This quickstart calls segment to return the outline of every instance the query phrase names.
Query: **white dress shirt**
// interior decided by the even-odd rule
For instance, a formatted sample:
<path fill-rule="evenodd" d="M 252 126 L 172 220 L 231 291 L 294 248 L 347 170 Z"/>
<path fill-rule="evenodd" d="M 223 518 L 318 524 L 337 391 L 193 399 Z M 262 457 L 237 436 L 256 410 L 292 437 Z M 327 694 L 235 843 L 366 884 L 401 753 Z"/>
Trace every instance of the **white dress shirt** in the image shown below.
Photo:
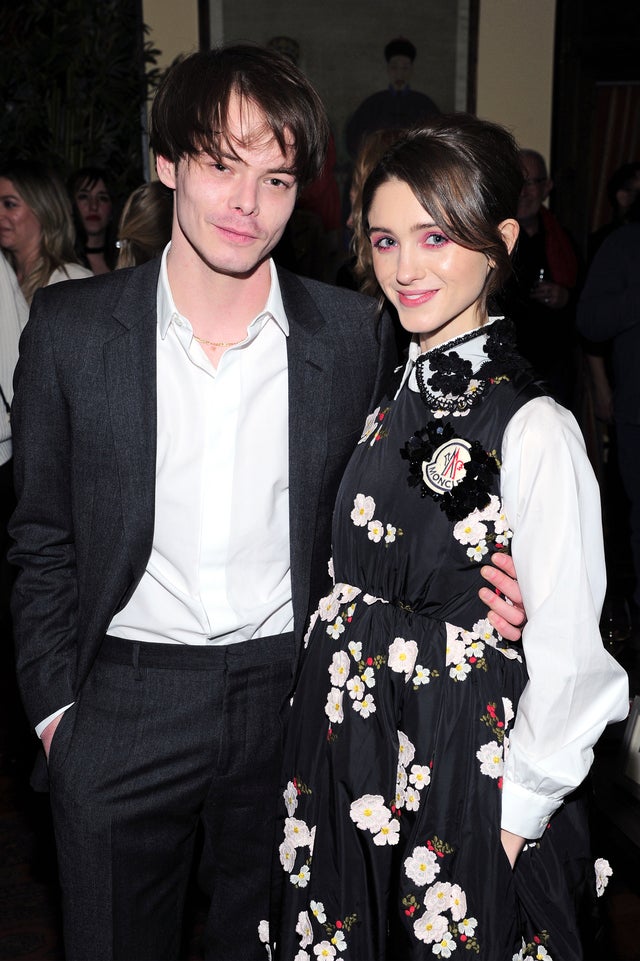
<path fill-rule="evenodd" d="M 176 310 L 168 280 L 165 251 L 162 261 L 157 294 L 157 410 L 158 414 L 154 535 L 152 551 L 143 577 L 126 606 L 112 619 L 108 634 L 133 640 L 203 645 L 235 643 L 290 631 L 293 626 L 290 569 L 288 471 L 288 386 L 286 338 L 289 330 L 275 268 L 271 262 L 271 288 L 265 308 L 249 325 L 247 337 L 241 344 L 227 349 L 215 369 L 194 337 L 191 323 Z"/>
<path fill-rule="evenodd" d="M 562 799 L 585 779 L 593 758 L 593 747 L 607 723 L 623 720 L 629 711 L 627 674 L 604 648 L 599 631 L 599 620 L 606 587 L 606 578 L 599 489 L 586 454 L 583 438 L 573 415 L 550 398 L 540 397 L 525 403 L 509 421 L 503 437 L 500 483 L 503 507 L 513 533 L 511 550 L 528 620 L 522 638 L 529 678 L 519 703 L 505 763 L 502 796 L 502 828 L 528 839 L 539 838 Z M 488 359 L 483 350 L 483 336 L 455 347 L 457 354 L 471 362 L 475 372 Z M 406 374 L 410 389 L 417 390 L 414 363 L 421 350 L 415 342 L 411 343 Z M 464 416 L 457 423 L 464 432 Z"/>

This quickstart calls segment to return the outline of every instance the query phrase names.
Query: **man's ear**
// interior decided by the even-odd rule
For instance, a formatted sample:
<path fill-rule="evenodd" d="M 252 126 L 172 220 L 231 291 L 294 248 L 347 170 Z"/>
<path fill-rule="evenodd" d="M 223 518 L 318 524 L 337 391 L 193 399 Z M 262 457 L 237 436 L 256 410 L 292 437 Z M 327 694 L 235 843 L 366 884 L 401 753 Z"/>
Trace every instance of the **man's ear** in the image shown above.
<path fill-rule="evenodd" d="M 501 234 L 504 243 L 509 253 L 511 253 L 517 240 L 519 234 L 520 228 L 517 220 L 513 219 L 506 219 L 499 224 L 498 228 Z"/>
<path fill-rule="evenodd" d="M 160 155 L 156 156 L 156 169 L 159 179 L 163 184 L 171 189 L 176 189 L 176 165 L 167 158 Z"/>

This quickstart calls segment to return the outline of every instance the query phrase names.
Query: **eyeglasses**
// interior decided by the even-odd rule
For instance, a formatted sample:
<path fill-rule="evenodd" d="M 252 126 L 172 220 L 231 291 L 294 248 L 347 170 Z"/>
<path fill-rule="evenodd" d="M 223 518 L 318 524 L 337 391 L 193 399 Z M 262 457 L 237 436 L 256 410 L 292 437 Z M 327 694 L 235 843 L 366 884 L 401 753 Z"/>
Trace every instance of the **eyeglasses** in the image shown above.
<path fill-rule="evenodd" d="M 547 177 L 540 177 L 536 178 L 525 178 L 523 181 L 523 188 L 535 186 L 539 185 L 547 181 Z"/>

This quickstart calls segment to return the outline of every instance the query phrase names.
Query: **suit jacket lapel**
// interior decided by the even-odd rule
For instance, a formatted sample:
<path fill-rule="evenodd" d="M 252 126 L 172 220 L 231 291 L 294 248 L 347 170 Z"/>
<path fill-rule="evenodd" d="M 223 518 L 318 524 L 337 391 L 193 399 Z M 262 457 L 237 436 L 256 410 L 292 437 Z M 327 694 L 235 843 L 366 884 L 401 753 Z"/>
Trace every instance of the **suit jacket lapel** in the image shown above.
<path fill-rule="evenodd" d="M 316 516 L 327 450 L 327 424 L 331 386 L 331 345 L 325 332 L 325 321 L 301 282 L 293 275 L 279 270 L 279 276 L 283 301 L 290 327 L 287 343 L 289 391 L 289 505 L 293 609 L 297 633 L 301 635 L 308 612 L 310 577 L 315 528 L 313 520 Z"/>
<path fill-rule="evenodd" d="M 136 575 L 146 563 L 152 546 L 154 519 L 156 455 L 157 441 L 156 366 L 156 301 L 158 262 L 153 262 L 133 272 L 114 311 L 114 336 L 104 344 L 104 357 L 107 398 L 116 451 L 125 534 L 132 566 Z"/>

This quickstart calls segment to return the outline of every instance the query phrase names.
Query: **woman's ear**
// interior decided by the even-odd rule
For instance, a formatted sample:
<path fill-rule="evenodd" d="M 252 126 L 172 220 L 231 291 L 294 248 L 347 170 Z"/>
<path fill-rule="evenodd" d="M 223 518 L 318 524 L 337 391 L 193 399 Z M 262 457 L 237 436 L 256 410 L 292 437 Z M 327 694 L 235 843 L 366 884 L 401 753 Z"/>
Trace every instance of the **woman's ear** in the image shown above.
<path fill-rule="evenodd" d="M 513 219 L 506 219 L 499 224 L 498 228 L 502 236 L 503 241 L 510 255 L 518 238 L 520 228 L 517 220 Z"/>

